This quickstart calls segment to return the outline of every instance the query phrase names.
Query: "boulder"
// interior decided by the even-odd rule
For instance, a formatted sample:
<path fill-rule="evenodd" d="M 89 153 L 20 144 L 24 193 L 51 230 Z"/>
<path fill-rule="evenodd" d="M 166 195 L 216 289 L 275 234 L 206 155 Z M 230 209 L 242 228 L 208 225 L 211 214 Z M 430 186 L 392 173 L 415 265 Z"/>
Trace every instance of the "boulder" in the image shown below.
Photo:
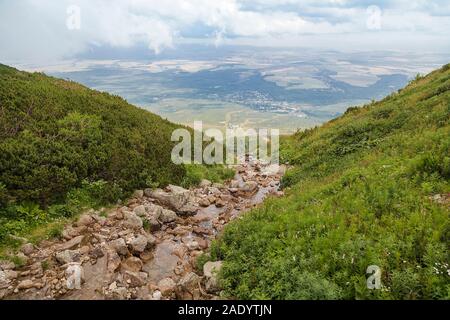
<path fill-rule="evenodd" d="M 199 187 L 204 188 L 208 187 L 212 185 L 212 182 L 208 180 L 204 179 L 202 179 L 199 185 Z"/>
<path fill-rule="evenodd" d="M 139 199 L 143 198 L 144 194 L 144 190 L 137 190 L 133 193 L 133 197 Z"/>
<path fill-rule="evenodd" d="M 130 257 L 121 262 L 121 269 L 123 272 L 128 271 L 135 272 L 139 272 L 142 270 L 143 264 L 143 263 L 139 258 L 135 257 Z"/>
<path fill-rule="evenodd" d="M 84 270 L 80 263 L 70 263 L 65 271 L 66 279 L 66 285 L 67 289 L 72 290 L 79 290 L 81 289 L 81 285 L 84 281 L 85 279 Z"/>
<path fill-rule="evenodd" d="M 1 271 L 0 269 L 0 289 L 3 289 L 8 288 L 9 284 L 10 284 L 10 280 L 7 275 L 6 272 L 7 271 Z"/>
<path fill-rule="evenodd" d="M 209 202 L 208 198 L 201 198 L 200 200 L 199 198 L 198 204 L 202 207 L 206 207 L 210 206 L 210 200 Z"/>
<path fill-rule="evenodd" d="M 172 296 L 175 292 L 176 288 L 176 283 L 170 278 L 165 278 L 158 282 L 158 286 L 160 293 L 161 291 L 162 296 L 168 297 Z"/>
<path fill-rule="evenodd" d="M 145 220 L 148 226 L 149 231 L 155 232 L 161 229 L 161 226 L 158 220 L 155 216 L 149 216 L 151 217 L 147 217 Z"/>
<path fill-rule="evenodd" d="M 244 184 L 240 189 L 240 191 L 247 194 L 251 194 L 257 191 L 258 189 L 258 183 L 254 181 L 248 181 L 244 183 Z"/>
<path fill-rule="evenodd" d="M 121 260 L 119 256 L 115 250 L 111 248 L 108 248 L 107 253 L 107 268 L 108 272 L 113 273 L 118 269 L 121 263 Z"/>
<path fill-rule="evenodd" d="M 33 281 L 29 279 L 27 279 L 20 282 L 17 287 L 18 290 L 24 290 L 29 289 L 34 287 L 35 285 Z"/>
<path fill-rule="evenodd" d="M 79 251 L 73 250 L 67 250 L 60 252 L 56 253 L 55 257 L 57 261 L 61 264 L 67 264 L 72 262 L 76 262 L 80 260 L 81 255 L 80 255 Z"/>
<path fill-rule="evenodd" d="M 150 197 L 156 200 L 159 204 L 169 208 L 175 212 L 180 215 L 194 215 L 198 211 L 198 207 L 196 206 L 195 201 L 194 193 L 181 187 L 170 185 L 168 188 L 169 192 L 165 192 L 165 191 L 161 189 L 157 189 L 151 192 Z"/>
<path fill-rule="evenodd" d="M 145 285 L 148 277 L 147 273 L 143 272 L 136 272 L 126 271 L 123 275 L 124 282 L 125 281 L 128 285 L 128 286 L 133 288 L 137 287 L 141 287 Z"/>
<path fill-rule="evenodd" d="M 133 211 L 137 216 L 141 217 L 145 216 L 146 212 L 146 209 L 144 205 L 138 205 L 140 206 L 135 207 Z"/>
<path fill-rule="evenodd" d="M 141 253 L 146 249 L 148 242 L 148 240 L 146 236 L 142 235 L 138 235 L 129 242 L 130 249 L 135 252 L 137 253 Z"/>
<path fill-rule="evenodd" d="M 159 217 L 159 221 L 161 221 L 161 223 L 169 223 L 175 221 L 177 218 L 177 216 L 175 212 L 171 210 L 165 209 L 163 209 Z"/>
<path fill-rule="evenodd" d="M 92 225 L 95 221 L 92 217 L 91 215 L 86 213 L 86 214 L 81 215 L 78 220 L 76 224 L 78 226 L 88 226 Z"/>
<path fill-rule="evenodd" d="M 28 256 L 32 254 L 33 253 L 35 249 L 34 250 L 34 245 L 30 243 L 29 243 L 22 245 L 22 247 L 20 249 L 21 252 Z"/>
<path fill-rule="evenodd" d="M 129 253 L 127 245 L 124 239 L 123 238 L 119 238 L 110 242 L 109 241 L 109 246 L 117 253 L 121 255 L 126 255 Z"/>
<path fill-rule="evenodd" d="M 207 292 L 211 293 L 215 293 L 221 290 L 220 289 L 218 278 L 218 274 L 219 274 L 222 267 L 222 263 L 221 261 L 217 261 L 215 262 L 208 262 L 204 265 L 203 269 L 203 273 L 206 279 L 205 286 Z"/>
<path fill-rule="evenodd" d="M 56 246 L 56 250 L 61 251 L 63 251 L 73 249 L 79 247 L 79 246 L 84 239 L 84 235 L 80 235 L 62 244 Z"/>
<path fill-rule="evenodd" d="M 190 272 L 183 277 L 177 284 L 176 293 L 178 299 L 183 300 L 189 300 L 200 299 L 201 293 L 199 285 L 200 281 L 200 277 L 196 274 L 192 272 Z"/>
<path fill-rule="evenodd" d="M 143 227 L 143 222 L 141 218 L 137 216 L 134 212 L 125 211 L 124 213 L 123 211 L 124 216 L 124 220 L 123 223 L 124 227 L 132 229 L 139 229 Z"/>

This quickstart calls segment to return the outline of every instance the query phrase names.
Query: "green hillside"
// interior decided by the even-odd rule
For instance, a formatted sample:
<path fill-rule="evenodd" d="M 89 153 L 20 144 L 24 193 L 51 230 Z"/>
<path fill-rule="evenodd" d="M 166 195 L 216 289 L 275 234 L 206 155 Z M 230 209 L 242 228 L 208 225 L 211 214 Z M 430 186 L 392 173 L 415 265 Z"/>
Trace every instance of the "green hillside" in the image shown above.
<path fill-rule="evenodd" d="M 449 247 L 450 243 L 449 197 L 450 185 L 450 64 L 423 78 L 419 76 L 406 88 L 378 102 L 358 108 L 350 108 L 345 115 L 318 128 L 298 133 L 282 142 L 282 159 L 294 166 L 285 177 L 283 182 L 287 194 L 285 198 L 267 200 L 265 205 L 228 226 L 224 234 L 215 244 L 212 251 L 212 258 L 226 261 L 222 273 L 222 280 L 227 296 L 245 299 L 450 299 Z M 371 264 L 381 267 L 382 290 L 368 290 L 366 282 L 366 270 Z"/>
<path fill-rule="evenodd" d="M 50 77 L 43 74 L 22 72 L 0 64 L 0 243 L 10 235 L 21 235 L 36 226 L 61 217 L 70 217 L 85 207 L 107 205 L 139 188 L 162 186 L 172 183 L 186 186 L 199 181 L 206 173 L 205 167 L 189 167 L 173 165 L 170 155 L 173 147 L 171 133 L 177 126 L 155 115 L 131 105 L 119 97 L 89 89 L 79 84 Z M 220 179 L 230 173 L 222 169 L 210 168 L 208 173 Z"/>

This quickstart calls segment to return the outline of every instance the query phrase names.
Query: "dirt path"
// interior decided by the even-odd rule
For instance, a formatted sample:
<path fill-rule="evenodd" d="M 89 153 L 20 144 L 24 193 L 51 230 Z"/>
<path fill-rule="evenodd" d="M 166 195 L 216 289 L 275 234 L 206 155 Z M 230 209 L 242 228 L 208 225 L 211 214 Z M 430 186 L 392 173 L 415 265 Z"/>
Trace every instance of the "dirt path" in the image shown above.
<path fill-rule="evenodd" d="M 208 262 L 202 271 L 195 271 L 197 257 L 207 252 L 212 241 L 222 230 L 225 225 L 264 200 L 269 195 L 280 195 L 279 184 L 284 168 L 274 165 L 266 166 L 254 161 L 236 166 L 236 177 L 225 185 L 213 184 L 206 180 L 196 189 L 186 190 L 176 186 L 170 186 L 164 190 L 153 190 L 137 191 L 134 197 L 123 207 L 114 209 L 105 214 L 92 211 L 81 216 L 75 224 L 66 226 L 63 233 L 64 241 L 43 241 L 38 248 L 29 244 L 23 246 L 20 254 L 27 264 L 19 269 L 7 262 L 0 262 L 0 299 L 213 299 L 220 293 L 216 275 L 221 266 L 221 262 Z"/>

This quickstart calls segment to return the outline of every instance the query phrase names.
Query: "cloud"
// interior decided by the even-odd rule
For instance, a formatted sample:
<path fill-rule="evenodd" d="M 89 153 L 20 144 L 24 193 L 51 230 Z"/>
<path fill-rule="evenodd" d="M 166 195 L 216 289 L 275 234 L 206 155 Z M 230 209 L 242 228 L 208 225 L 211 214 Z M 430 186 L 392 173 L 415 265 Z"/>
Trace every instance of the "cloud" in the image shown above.
<path fill-rule="evenodd" d="M 72 57 L 87 50 L 93 46 L 104 46 L 124 48 L 145 44 L 152 52 L 159 53 L 165 49 L 175 47 L 177 43 L 195 38 L 199 38 L 217 46 L 227 43 L 240 43 L 244 42 L 274 45 L 282 41 L 271 41 L 276 39 L 285 41 L 303 39 L 314 37 L 314 41 L 297 43 L 304 46 L 323 40 L 325 45 L 329 38 L 353 39 L 355 44 L 368 38 L 375 38 L 373 31 L 367 29 L 368 14 L 366 10 L 375 1 L 359 0 L 167 0 L 24 0 L 19 1 L 3 0 L 0 4 L 0 59 L 46 59 Z M 450 46 L 439 42 L 443 39 L 447 39 L 450 28 L 450 4 L 443 1 L 405 0 L 382 0 L 376 2 L 382 11 L 381 19 L 381 34 L 401 40 L 416 35 L 423 38 L 437 39 L 435 45 L 441 48 Z M 80 7 L 81 19 L 80 29 L 70 30 L 65 26 L 68 18 L 67 9 L 71 4 Z"/>

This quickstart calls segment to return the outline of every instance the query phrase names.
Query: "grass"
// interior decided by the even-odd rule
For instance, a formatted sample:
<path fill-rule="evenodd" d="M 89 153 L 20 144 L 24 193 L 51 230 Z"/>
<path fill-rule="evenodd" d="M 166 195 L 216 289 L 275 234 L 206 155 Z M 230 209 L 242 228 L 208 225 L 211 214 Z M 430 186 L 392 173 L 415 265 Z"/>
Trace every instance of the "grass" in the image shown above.
<path fill-rule="evenodd" d="M 225 228 L 224 234 L 213 244 L 211 251 L 212 260 L 224 260 L 221 280 L 227 296 L 242 299 L 450 299 L 450 274 L 448 250 L 450 242 L 449 204 L 437 203 L 431 199 L 436 194 L 448 194 L 450 190 L 450 72 L 448 65 L 426 77 L 414 79 L 406 88 L 382 100 L 362 107 L 349 109 L 345 115 L 320 127 L 283 138 L 281 145 L 282 159 L 295 166 L 285 176 L 282 183 L 286 191 L 286 198 L 270 199 L 263 205 Z M 371 264 L 381 267 L 381 290 L 368 290 L 366 270 Z"/>

